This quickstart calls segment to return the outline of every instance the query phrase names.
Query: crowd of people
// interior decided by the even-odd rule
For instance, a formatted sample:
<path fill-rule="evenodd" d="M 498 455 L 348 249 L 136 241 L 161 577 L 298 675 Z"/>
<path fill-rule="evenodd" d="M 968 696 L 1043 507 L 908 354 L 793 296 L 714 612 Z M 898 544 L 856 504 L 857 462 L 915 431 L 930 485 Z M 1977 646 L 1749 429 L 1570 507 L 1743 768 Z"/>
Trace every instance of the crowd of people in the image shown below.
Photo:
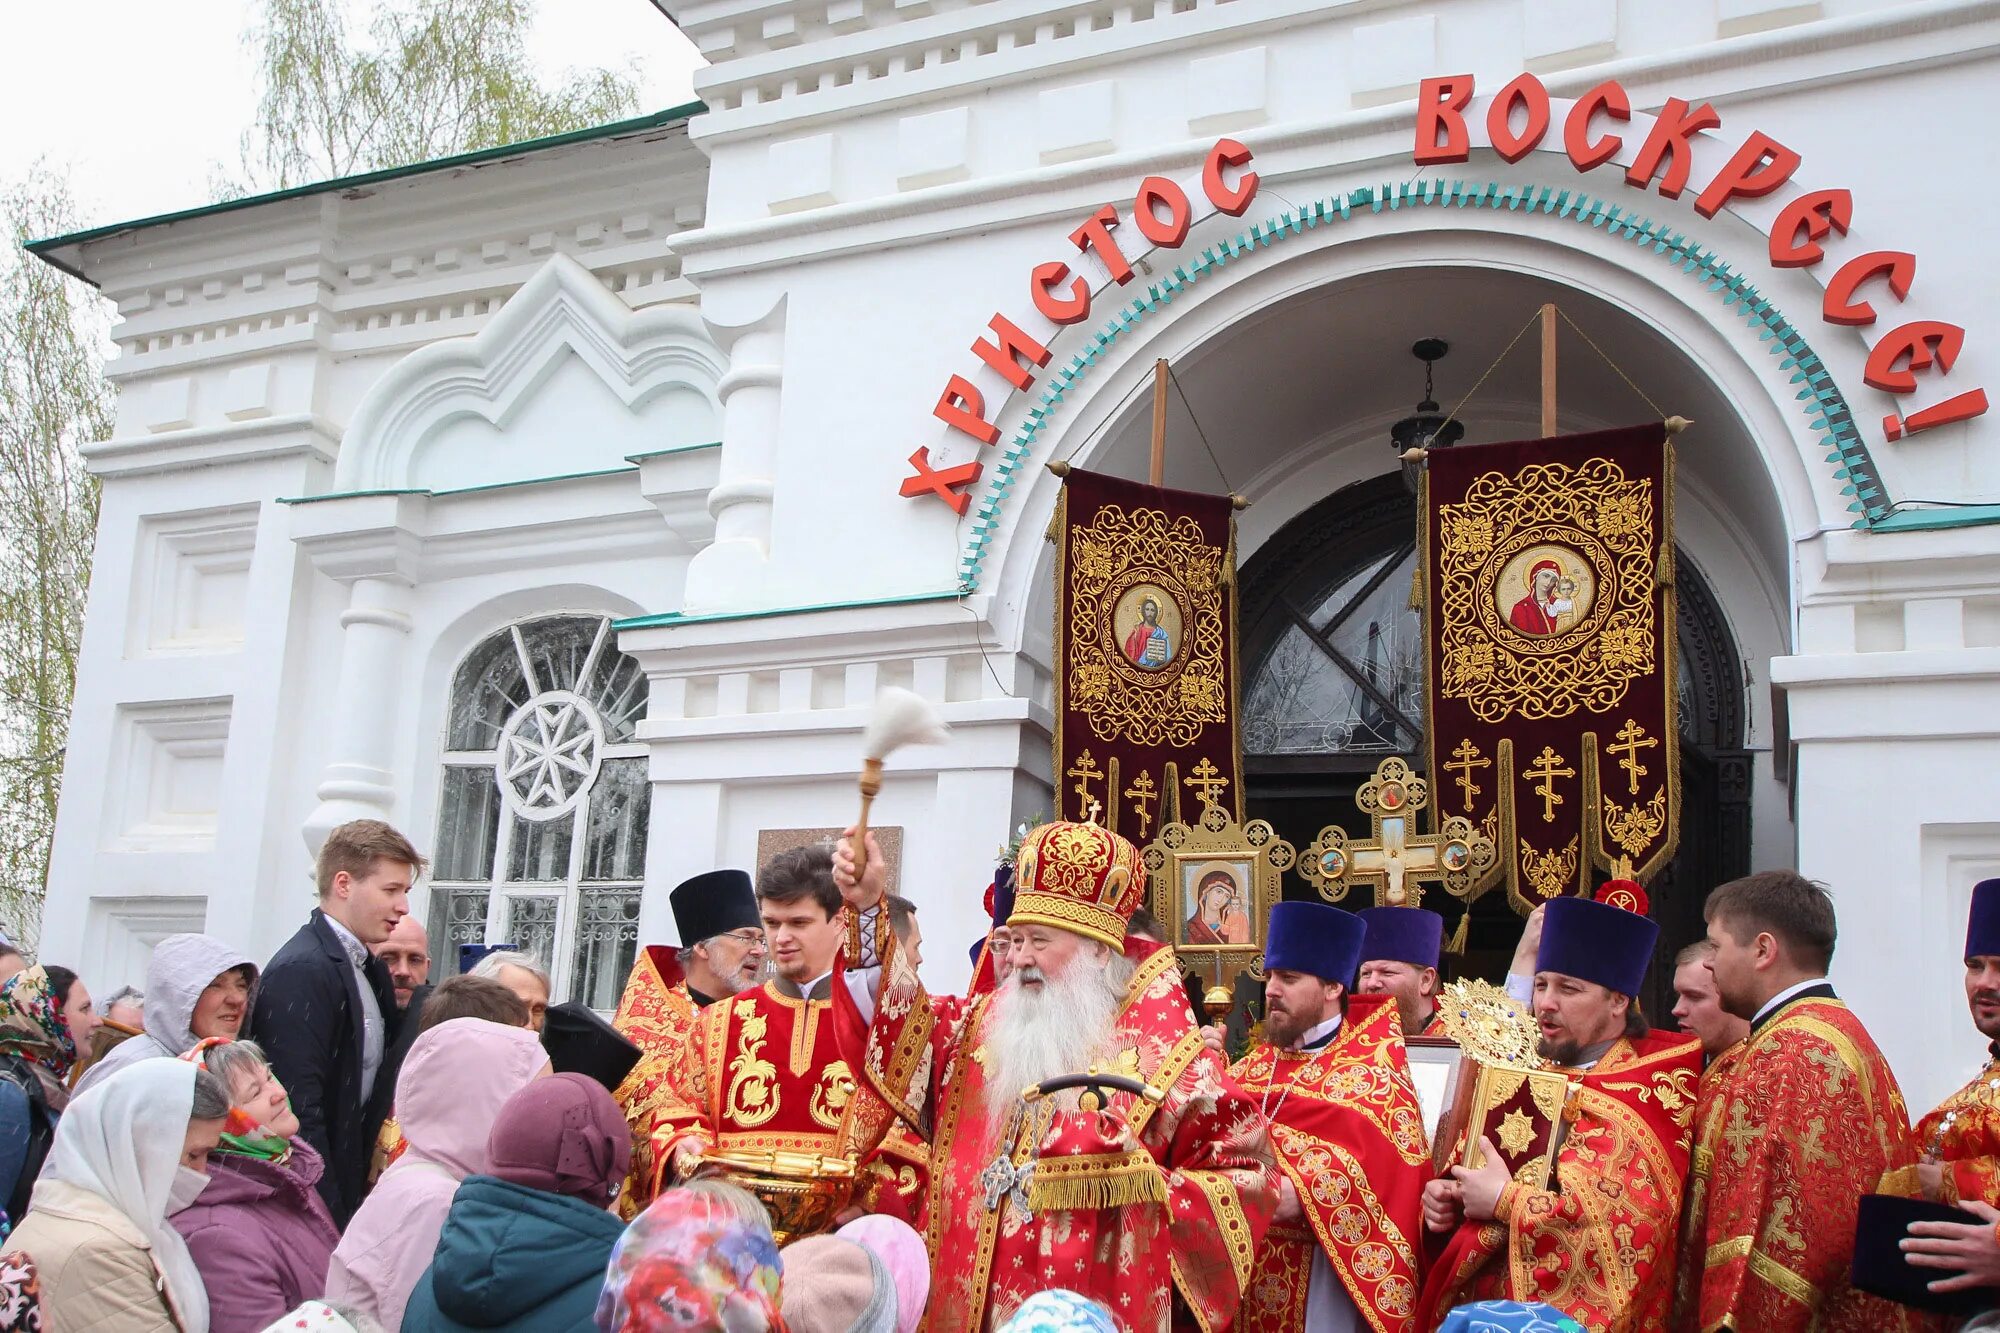
<path fill-rule="evenodd" d="M 154 947 L 143 986 L 96 998 L 77 972 L 0 949 L 0 1329 L 253 1333 L 269 1330 L 710 1330 L 787 1333 L 1239 1329 L 1254 1333 L 1733 1329 L 1768 1333 L 2000 1328 L 2000 1076 L 2000 880 L 1977 886 L 1964 951 L 1970 1017 L 1995 1057 L 1977 1080 L 1913 1126 L 1886 1061 L 1826 981 L 1837 930 L 1827 890 L 1784 871 L 1718 885 L 1706 900 L 1707 936 L 1674 958 L 1675 1029 L 1654 1029 L 1637 1002 L 1659 938 L 1636 884 L 1549 903 L 1529 917 L 1505 984 L 1536 1022 L 1534 1067 L 1493 1066 L 1470 1123 L 1425 1118 L 1407 1052 L 1453 1026 L 1439 984 L 1443 919 L 1421 908 L 1279 903 L 1264 930 L 1262 1021 L 1234 1062 L 1227 1033 L 1198 1026 L 1175 956 L 1140 900 L 1146 876 L 1137 848 L 1095 824 L 1045 824 L 995 876 L 968 994 L 926 989 L 917 903 L 887 891 L 890 869 L 872 838 L 786 852 L 759 869 L 701 874 L 668 895 L 681 945 L 642 948 L 614 1019 L 553 998 L 541 961 L 516 949 L 468 949 L 460 972 L 432 986 L 429 942 L 408 901 L 425 859 L 390 825 L 364 820 L 335 829 L 318 855 L 318 906 L 266 964 L 207 934 L 172 935 Z"/>

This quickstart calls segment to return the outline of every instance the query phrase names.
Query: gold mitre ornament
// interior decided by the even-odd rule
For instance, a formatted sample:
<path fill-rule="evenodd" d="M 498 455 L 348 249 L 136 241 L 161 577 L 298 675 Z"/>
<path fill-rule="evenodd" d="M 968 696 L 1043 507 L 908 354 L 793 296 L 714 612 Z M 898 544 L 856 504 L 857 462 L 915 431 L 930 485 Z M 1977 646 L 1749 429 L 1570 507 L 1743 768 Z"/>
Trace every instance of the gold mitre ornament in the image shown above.
<path fill-rule="evenodd" d="M 1483 1065 L 1517 1068 L 1538 1068 L 1541 1063 L 1538 1053 L 1538 1027 L 1526 1007 L 1487 980 L 1473 979 L 1453 982 L 1441 988 L 1438 1013 L 1441 1026 L 1467 1056 Z"/>

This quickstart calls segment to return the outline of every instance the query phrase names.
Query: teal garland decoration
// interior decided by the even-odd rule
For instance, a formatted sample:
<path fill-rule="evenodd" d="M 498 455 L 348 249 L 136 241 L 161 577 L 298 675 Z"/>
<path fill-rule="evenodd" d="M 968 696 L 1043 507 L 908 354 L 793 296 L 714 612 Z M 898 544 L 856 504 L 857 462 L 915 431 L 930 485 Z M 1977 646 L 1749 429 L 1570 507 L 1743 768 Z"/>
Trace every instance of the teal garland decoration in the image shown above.
<path fill-rule="evenodd" d="M 1669 227 L 1585 193 L 1532 184 L 1512 186 L 1435 178 L 1329 196 L 1252 224 L 1248 230 L 1205 247 L 1197 257 L 1179 264 L 1085 338 L 1083 349 L 1050 375 L 1002 454 L 974 516 L 960 568 L 960 591 L 974 592 L 1007 495 L 1057 409 L 1120 337 L 1207 275 L 1247 255 L 1322 226 L 1408 206 L 1474 207 L 1546 214 L 1593 227 L 1647 249 L 1704 286 L 1750 323 L 1796 388 L 1795 396 L 1826 453 L 1858 528 L 1873 528 L 1889 518 L 1893 508 L 1849 407 L 1831 373 L 1798 329 L 1757 287 L 1715 253 Z"/>

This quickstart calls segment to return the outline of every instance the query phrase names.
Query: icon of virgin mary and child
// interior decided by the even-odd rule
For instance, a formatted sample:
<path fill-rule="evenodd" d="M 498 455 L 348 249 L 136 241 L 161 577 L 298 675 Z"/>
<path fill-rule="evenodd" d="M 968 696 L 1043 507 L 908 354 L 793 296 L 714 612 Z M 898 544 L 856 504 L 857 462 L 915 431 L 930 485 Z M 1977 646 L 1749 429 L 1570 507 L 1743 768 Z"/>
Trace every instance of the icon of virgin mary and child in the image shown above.
<path fill-rule="evenodd" d="M 1528 594 L 1513 605 L 1508 618 L 1513 628 L 1526 634 L 1544 636 L 1556 634 L 1565 627 L 1562 619 L 1575 613 L 1576 580 L 1565 575 L 1557 560 L 1544 558 L 1534 563 L 1527 574 Z"/>

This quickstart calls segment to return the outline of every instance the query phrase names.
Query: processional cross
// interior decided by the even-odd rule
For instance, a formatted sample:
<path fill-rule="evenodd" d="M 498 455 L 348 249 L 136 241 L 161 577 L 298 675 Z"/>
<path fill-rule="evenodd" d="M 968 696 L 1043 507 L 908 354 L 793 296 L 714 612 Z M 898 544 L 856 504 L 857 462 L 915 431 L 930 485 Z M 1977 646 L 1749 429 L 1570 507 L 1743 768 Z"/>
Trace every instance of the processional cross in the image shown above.
<path fill-rule="evenodd" d="M 1428 805 L 1428 783 L 1414 775 L 1401 758 L 1388 758 L 1356 794 L 1356 805 L 1372 819 L 1373 838 L 1350 843 L 1344 830 L 1335 824 L 1324 828 L 1302 857 L 1299 870 L 1329 902 L 1343 898 L 1350 884 L 1372 885 L 1378 903 L 1396 906 L 1419 906 L 1424 883 L 1439 883 L 1461 896 L 1471 881 L 1494 863 L 1496 852 L 1493 842 L 1471 820 L 1456 816 L 1444 820 L 1438 832 L 1418 833 L 1413 818 Z"/>

